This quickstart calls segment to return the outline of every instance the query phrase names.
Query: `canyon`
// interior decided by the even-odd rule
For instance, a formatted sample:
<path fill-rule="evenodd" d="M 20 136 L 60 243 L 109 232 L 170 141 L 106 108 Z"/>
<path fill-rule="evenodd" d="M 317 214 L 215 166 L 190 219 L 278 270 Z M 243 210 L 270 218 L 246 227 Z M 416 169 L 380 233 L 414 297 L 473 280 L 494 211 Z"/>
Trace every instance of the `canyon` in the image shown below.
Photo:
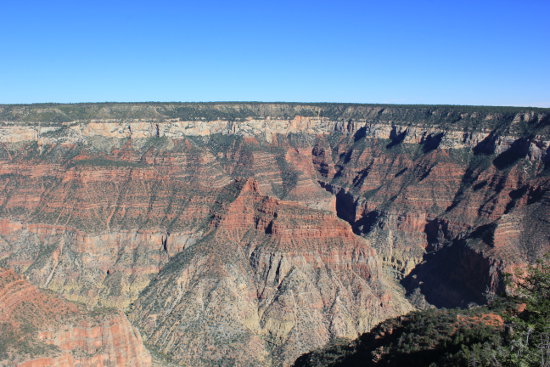
<path fill-rule="evenodd" d="M 501 107 L 269 103 L 102 103 L 66 105 L 0 105 L 0 323 L 5 331 L 0 348 L 0 365 L 43 366 L 56 365 L 153 366 L 290 366 L 299 356 L 340 338 L 353 339 L 387 319 L 428 307 L 464 307 L 483 303 L 506 291 L 506 278 L 538 260 L 550 250 L 550 109 Z M 36 336 L 24 350 L 16 348 L 31 333 Z"/>

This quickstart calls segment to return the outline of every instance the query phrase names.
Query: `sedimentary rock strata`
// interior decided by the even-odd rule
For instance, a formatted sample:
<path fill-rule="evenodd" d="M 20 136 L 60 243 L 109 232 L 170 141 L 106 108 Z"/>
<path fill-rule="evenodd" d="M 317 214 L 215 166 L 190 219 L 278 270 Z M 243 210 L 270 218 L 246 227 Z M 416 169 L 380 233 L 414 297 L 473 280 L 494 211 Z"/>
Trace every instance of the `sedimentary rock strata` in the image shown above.
<path fill-rule="evenodd" d="M 69 302 L 47 291 L 42 291 L 30 284 L 11 270 L 0 268 L 0 365 L 5 366 L 35 367 L 42 366 L 106 366 L 151 366 L 151 357 L 142 342 L 140 334 L 129 322 L 124 314 L 115 310 L 100 310 L 88 311 L 84 306 Z"/>
<path fill-rule="evenodd" d="M 386 318 L 405 313 L 415 305 L 458 306 L 485 302 L 492 294 L 504 290 L 503 274 L 535 260 L 550 248 L 548 174 L 550 162 L 549 111 L 544 109 L 425 106 L 379 106 L 332 104 L 227 104 L 111 104 L 0 106 L 0 265 L 25 276 L 30 283 L 91 307 L 111 307 L 125 312 L 158 358 L 191 365 L 288 365 L 294 358 L 339 337 L 354 338 Z M 108 329 L 111 321 L 107 318 L 93 327 Z M 59 345 L 71 345 L 51 334 Z"/>

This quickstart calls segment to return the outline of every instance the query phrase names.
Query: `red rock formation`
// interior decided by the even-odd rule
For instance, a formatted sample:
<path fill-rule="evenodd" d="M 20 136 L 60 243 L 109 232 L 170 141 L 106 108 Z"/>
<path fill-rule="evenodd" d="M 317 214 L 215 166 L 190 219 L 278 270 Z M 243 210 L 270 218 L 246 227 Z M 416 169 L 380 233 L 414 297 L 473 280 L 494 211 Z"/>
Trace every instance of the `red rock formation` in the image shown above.
<path fill-rule="evenodd" d="M 250 179 L 235 182 L 238 191 L 235 198 L 214 214 L 205 239 L 180 253 L 145 291 L 137 301 L 130 315 L 147 337 L 165 353 L 181 363 L 204 365 L 220 363 L 222 358 L 229 358 L 239 365 L 275 363 L 287 365 L 304 351 L 322 346 L 333 337 L 343 336 L 352 337 L 369 328 L 388 314 L 397 314 L 405 310 L 399 295 L 386 287 L 375 252 L 366 241 L 353 234 L 349 225 L 329 212 L 309 208 L 294 202 L 283 201 L 261 194 L 257 180 Z M 224 337 L 216 335 L 221 329 L 233 330 Z M 211 351 L 207 356 L 201 354 L 204 347 Z M 269 353 L 271 348 L 277 348 L 276 355 Z M 240 336 L 235 340 L 234 332 Z"/>
<path fill-rule="evenodd" d="M 32 285 L 12 271 L 0 268 L 0 324 L 2 328 L 0 339 L 3 348 L 0 360 L 0 365 L 14 365 L 26 367 L 49 366 L 69 367 L 74 366 L 151 366 L 151 357 L 143 345 L 139 332 L 131 326 L 124 314 L 113 310 L 109 311 L 88 313 L 82 306 L 64 300 L 48 292 L 42 291 Z"/>
<path fill-rule="evenodd" d="M 484 301 L 486 295 L 502 288 L 502 273 L 533 261 L 549 248 L 548 225 L 548 112 L 543 110 L 503 110 L 488 108 L 257 104 L 117 105 L 49 106 L 0 106 L 7 121 L 0 121 L 0 263 L 23 274 L 35 285 L 58 292 L 70 300 L 131 310 L 130 317 L 159 351 L 194 366 L 227 359 L 255 365 L 284 365 L 298 353 L 321 345 L 334 336 L 355 336 L 383 318 L 411 308 L 386 275 L 386 271 L 425 293 L 444 295 L 446 300 L 428 299 L 451 306 Z M 53 116 L 62 123 L 42 121 L 44 115 Z M 306 336 L 303 330 L 315 330 L 316 336 Z M 244 356 L 239 350 L 254 351 Z"/>

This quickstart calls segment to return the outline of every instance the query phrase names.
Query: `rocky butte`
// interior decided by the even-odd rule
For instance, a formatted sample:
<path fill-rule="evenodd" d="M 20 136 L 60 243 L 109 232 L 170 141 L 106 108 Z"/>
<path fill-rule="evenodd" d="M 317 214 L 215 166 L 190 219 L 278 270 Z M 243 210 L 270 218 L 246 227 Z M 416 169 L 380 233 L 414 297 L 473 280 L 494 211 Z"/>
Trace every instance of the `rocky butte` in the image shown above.
<path fill-rule="evenodd" d="M 111 103 L 62 105 L 0 105 L 0 326 L 0 365 L 55 366 L 290 366 L 299 356 L 339 338 L 355 338 L 382 321 L 426 306 L 450 307 L 482 304 L 505 288 L 504 275 L 533 262 L 550 249 L 550 109 L 499 107 L 260 103 Z"/>

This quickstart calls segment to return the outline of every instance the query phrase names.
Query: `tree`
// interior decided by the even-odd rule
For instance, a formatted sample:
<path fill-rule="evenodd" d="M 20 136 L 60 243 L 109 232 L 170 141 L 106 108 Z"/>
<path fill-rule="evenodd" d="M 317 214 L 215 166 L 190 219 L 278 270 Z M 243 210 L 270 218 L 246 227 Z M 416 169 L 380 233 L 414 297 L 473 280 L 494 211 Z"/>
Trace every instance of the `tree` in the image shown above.
<path fill-rule="evenodd" d="M 507 334 L 507 342 L 503 350 L 505 358 L 505 366 L 534 367 L 550 367 L 550 269 L 550 256 L 548 253 L 543 259 L 529 269 L 526 276 L 520 277 L 515 290 L 515 295 L 511 298 L 517 309 L 508 313 Z"/>

